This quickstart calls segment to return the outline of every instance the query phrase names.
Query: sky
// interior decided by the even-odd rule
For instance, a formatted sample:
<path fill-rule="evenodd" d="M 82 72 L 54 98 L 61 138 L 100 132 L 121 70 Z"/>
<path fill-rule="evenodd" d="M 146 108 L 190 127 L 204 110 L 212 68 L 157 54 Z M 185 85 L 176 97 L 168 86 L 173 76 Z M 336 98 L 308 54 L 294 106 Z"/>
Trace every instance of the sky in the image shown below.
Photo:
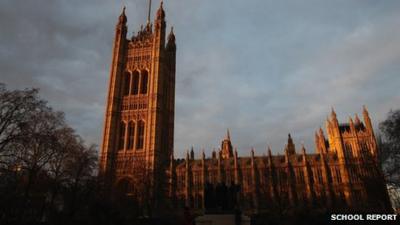
<path fill-rule="evenodd" d="M 202 148 L 209 156 L 213 148 L 218 148 L 229 127 L 233 146 L 238 148 L 239 155 L 249 155 L 252 147 L 258 155 L 265 154 L 267 145 L 271 146 L 273 152 L 282 154 L 290 132 L 298 149 L 304 144 L 308 152 L 314 152 L 314 132 L 323 125 L 333 106 L 341 122 L 347 122 L 349 117 L 357 113 L 361 114 L 363 105 L 367 106 L 377 132 L 379 122 L 384 120 L 390 110 L 400 108 L 400 0 L 377 1 L 371 0 L 296 0 L 267 1 L 263 0 L 164 0 L 168 31 L 172 24 L 176 35 L 177 51 L 175 128 L 175 157 L 183 157 L 187 149 L 194 147 L 197 158 Z M 87 142 L 101 145 L 106 96 L 107 92 L 115 25 L 124 4 L 127 8 L 129 37 L 147 21 L 147 0 L 128 0 L 122 1 L 98 0 L 1 0 L 0 5 L 0 82 L 5 83 L 9 89 L 40 88 L 40 94 L 55 109 L 65 112 L 67 121 Z M 160 0 L 153 0 L 152 20 L 160 4 Z"/>

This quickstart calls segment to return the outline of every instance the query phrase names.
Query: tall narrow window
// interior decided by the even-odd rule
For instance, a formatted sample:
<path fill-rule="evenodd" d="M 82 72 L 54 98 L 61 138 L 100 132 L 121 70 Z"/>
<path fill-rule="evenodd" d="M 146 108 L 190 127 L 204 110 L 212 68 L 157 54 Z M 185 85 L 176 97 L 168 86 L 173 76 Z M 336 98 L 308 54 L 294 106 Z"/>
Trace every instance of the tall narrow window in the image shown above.
<path fill-rule="evenodd" d="M 134 71 L 136 72 L 133 72 L 132 77 L 131 93 L 133 95 L 137 95 L 139 90 L 139 75 L 138 71 Z"/>
<path fill-rule="evenodd" d="M 128 125 L 128 136 L 127 149 L 129 150 L 133 149 L 134 143 L 134 139 L 135 127 L 135 123 L 132 121 L 130 121 Z"/>
<path fill-rule="evenodd" d="M 137 124 L 137 136 L 136 145 L 136 149 L 143 149 L 144 141 L 145 126 L 143 125 L 145 125 L 143 121 L 139 121 Z"/>
<path fill-rule="evenodd" d="M 316 169 L 316 177 L 317 175 L 316 179 L 320 185 L 321 183 L 322 185 L 323 181 L 322 173 L 321 169 Z"/>
<path fill-rule="evenodd" d="M 119 139 L 118 148 L 119 150 L 123 150 L 124 148 L 125 132 L 126 126 L 124 122 L 122 121 L 121 120 L 120 125 Z"/>
<path fill-rule="evenodd" d="M 123 83 L 124 90 L 123 88 L 124 92 L 124 96 L 126 96 L 130 94 L 129 92 L 130 86 L 130 80 L 131 76 L 129 72 L 125 72 L 124 75 L 124 85 Z"/>
<path fill-rule="evenodd" d="M 342 181 L 341 177 L 340 168 L 337 168 L 335 169 L 336 173 L 336 178 L 338 183 L 341 183 Z"/>
<path fill-rule="evenodd" d="M 353 156 L 352 147 L 350 143 L 345 143 L 345 154 L 348 158 L 352 158 Z"/>
<path fill-rule="evenodd" d="M 142 94 L 146 94 L 147 93 L 148 77 L 148 73 L 145 69 L 143 72 L 142 70 L 141 79 L 141 89 L 140 93 Z"/>

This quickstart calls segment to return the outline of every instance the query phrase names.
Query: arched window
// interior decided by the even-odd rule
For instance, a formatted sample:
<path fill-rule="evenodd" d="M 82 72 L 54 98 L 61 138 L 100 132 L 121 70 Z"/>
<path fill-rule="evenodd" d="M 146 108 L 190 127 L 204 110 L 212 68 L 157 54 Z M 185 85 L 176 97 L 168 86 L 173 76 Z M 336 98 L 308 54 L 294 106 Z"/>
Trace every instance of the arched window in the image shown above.
<path fill-rule="evenodd" d="M 127 139 L 128 137 L 127 144 L 127 149 L 129 150 L 133 149 L 134 145 L 134 139 L 135 127 L 135 123 L 132 121 L 130 121 L 128 125 L 128 134 Z"/>
<path fill-rule="evenodd" d="M 124 146 L 125 134 L 126 125 L 125 124 L 122 120 L 120 123 L 119 141 L 118 146 L 118 150 L 124 150 Z"/>
<path fill-rule="evenodd" d="M 133 72 L 132 77 L 131 92 L 132 95 L 137 95 L 139 90 L 139 75 L 138 71 L 134 71 L 136 72 Z"/>
<path fill-rule="evenodd" d="M 129 72 L 125 72 L 124 75 L 124 81 L 123 85 L 124 89 L 123 87 L 124 92 L 124 96 L 126 96 L 130 94 L 129 91 L 130 87 L 130 83 L 131 75 Z"/>
<path fill-rule="evenodd" d="M 137 124 L 137 134 L 136 145 L 136 149 L 143 149 L 144 141 L 145 125 L 146 124 L 142 121 L 139 121 Z"/>
<path fill-rule="evenodd" d="M 147 92 L 148 78 L 148 74 L 147 70 L 143 70 L 141 74 L 141 88 L 140 93 L 142 94 L 146 94 Z"/>
<path fill-rule="evenodd" d="M 352 158 L 353 156 L 353 152 L 352 147 L 350 143 L 345 143 L 344 148 L 345 146 L 345 154 L 347 158 Z"/>

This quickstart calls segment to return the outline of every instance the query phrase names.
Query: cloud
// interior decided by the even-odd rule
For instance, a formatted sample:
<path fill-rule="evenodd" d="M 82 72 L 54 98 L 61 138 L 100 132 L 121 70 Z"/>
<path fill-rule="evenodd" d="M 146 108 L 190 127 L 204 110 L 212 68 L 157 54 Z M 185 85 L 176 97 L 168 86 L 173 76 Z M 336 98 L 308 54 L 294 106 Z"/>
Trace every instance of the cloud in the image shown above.
<path fill-rule="evenodd" d="M 331 106 L 335 106 L 341 119 L 360 111 L 363 104 L 367 105 L 375 123 L 384 119 L 389 110 L 398 106 L 400 102 L 398 89 L 400 65 L 399 1 L 339 1 L 323 2 L 314 0 L 290 1 L 217 1 L 177 0 L 164 3 L 168 26 L 174 25 L 177 39 L 177 65 L 175 143 L 175 154 L 182 157 L 185 150 L 193 145 L 196 149 L 205 148 L 207 155 L 214 148 L 218 148 L 227 128 L 230 128 L 233 144 L 237 146 L 241 155 L 248 155 L 251 147 L 255 147 L 257 153 L 262 154 L 269 143 L 274 152 L 282 152 L 289 131 L 298 147 L 303 141 L 310 152 L 313 148 L 313 131 L 322 126 Z M 104 0 L 71 1 L 53 0 L 24 1 L 5 0 L 0 2 L 0 69 L 0 80 L 12 88 L 39 87 L 42 95 L 58 110 L 66 111 L 67 121 L 89 142 L 101 143 L 103 120 L 115 23 L 124 3 Z M 130 36 L 147 19 L 146 1 L 126 1 Z M 152 16 L 159 5 L 155 0 Z"/>

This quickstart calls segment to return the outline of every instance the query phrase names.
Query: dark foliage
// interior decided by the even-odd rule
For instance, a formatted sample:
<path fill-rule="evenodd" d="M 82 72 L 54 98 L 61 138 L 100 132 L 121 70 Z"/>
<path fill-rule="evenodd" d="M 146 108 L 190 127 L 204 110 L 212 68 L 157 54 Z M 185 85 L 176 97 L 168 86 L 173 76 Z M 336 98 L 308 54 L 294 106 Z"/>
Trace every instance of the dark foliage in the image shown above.
<path fill-rule="evenodd" d="M 386 179 L 388 183 L 398 187 L 400 187 L 400 110 L 397 110 L 388 112 L 388 117 L 384 121 L 380 123 L 379 127 L 382 135 L 378 138 L 378 142 L 380 150 L 381 156 L 381 161 L 383 165 L 383 170 L 386 176 Z"/>

